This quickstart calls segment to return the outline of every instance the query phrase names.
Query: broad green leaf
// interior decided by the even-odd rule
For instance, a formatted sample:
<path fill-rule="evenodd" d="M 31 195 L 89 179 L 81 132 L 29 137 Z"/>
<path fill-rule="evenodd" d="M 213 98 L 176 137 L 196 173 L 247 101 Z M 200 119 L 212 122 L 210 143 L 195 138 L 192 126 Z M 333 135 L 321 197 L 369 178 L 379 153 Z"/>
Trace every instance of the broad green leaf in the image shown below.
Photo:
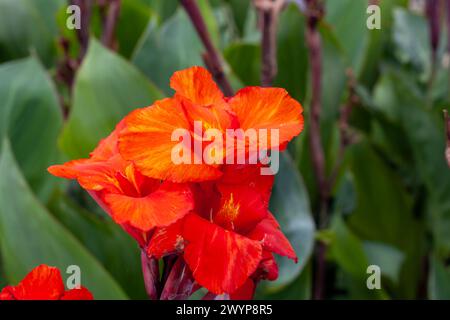
<path fill-rule="evenodd" d="M 204 50 L 202 45 L 187 15 L 183 9 L 179 8 L 176 14 L 166 21 L 162 26 L 158 27 L 154 20 L 150 22 L 135 51 L 132 58 L 133 63 L 141 70 L 160 88 L 167 94 L 171 93 L 169 86 L 169 80 L 171 76 L 175 71 L 195 65 L 203 65 L 201 55 Z"/>
<path fill-rule="evenodd" d="M 142 1 L 130 0 L 124 0 L 121 2 L 120 15 L 117 23 L 116 34 L 119 44 L 119 52 L 124 56 L 128 58 L 130 57 L 140 37 L 144 31 L 153 12 L 151 11 L 150 7 L 146 6 Z"/>
<path fill-rule="evenodd" d="M 251 8 L 250 4 L 250 0 L 227 0 L 231 9 L 233 18 L 234 18 L 236 26 L 241 36 L 243 34 L 249 8 Z"/>
<path fill-rule="evenodd" d="M 141 272 L 140 250 L 136 242 L 123 230 L 109 218 L 105 219 L 99 217 L 95 214 L 80 207 L 73 201 L 64 194 L 56 193 L 49 204 L 49 209 L 58 221 L 71 231 L 76 238 L 85 245 L 88 250 L 96 257 L 126 292 L 129 297 L 133 299 L 147 299 Z"/>
<path fill-rule="evenodd" d="M 425 18 L 402 8 L 398 8 L 394 10 L 394 22 L 393 39 L 396 46 L 396 54 L 400 61 L 411 65 L 421 74 L 422 80 L 426 80 L 430 76 L 431 70 L 431 53 L 427 22 Z"/>
<path fill-rule="evenodd" d="M 0 146 L 6 136 L 12 143 L 12 150 L 28 182 L 34 191 L 45 198 L 50 181 L 56 180 L 47 174 L 46 168 L 57 159 L 57 146 L 56 142 L 62 123 L 62 116 L 55 88 L 48 74 L 35 58 L 28 58 L 23 60 L 11 62 L 0 65 L 0 99 L 2 103 L 0 107 Z"/>
<path fill-rule="evenodd" d="M 385 276 L 390 276 L 389 270 L 384 270 L 387 264 L 383 260 L 383 256 L 378 256 L 376 249 L 380 249 L 381 244 L 365 242 L 361 241 L 346 224 L 341 215 L 338 214 L 334 216 L 331 227 L 332 239 L 328 247 L 328 251 L 331 258 L 336 262 L 343 272 L 344 281 L 343 285 L 349 292 L 351 298 L 382 299 L 386 298 L 385 283 L 381 280 L 381 290 L 369 290 L 367 287 L 367 280 L 370 275 L 366 269 L 371 265 L 376 265 L 380 267 L 381 274 Z"/>
<path fill-rule="evenodd" d="M 380 1 L 378 5 L 380 9 L 381 21 L 380 29 L 376 29 L 370 30 L 366 33 L 367 41 L 365 41 L 364 52 L 360 67 L 356 72 L 360 82 L 370 87 L 372 87 L 376 80 L 379 74 L 380 65 L 384 52 L 389 49 L 393 24 L 393 12 L 395 7 L 407 5 L 407 0 L 390 0 L 386 1 Z"/>
<path fill-rule="evenodd" d="M 103 47 L 95 39 L 91 39 L 87 54 L 77 75 L 74 87 L 72 110 L 61 137 L 60 142 L 62 148 L 71 158 L 85 157 L 92 151 L 100 139 L 106 137 L 114 128 L 117 123 L 128 113 L 134 109 L 150 105 L 156 100 L 161 98 L 161 93 L 134 67 L 117 55 Z"/>
<path fill-rule="evenodd" d="M 28 56 L 31 51 L 35 50 L 43 61 L 48 65 L 52 61 L 55 51 L 55 46 L 52 38 L 56 33 L 56 12 L 63 2 L 58 0 L 43 0 L 39 1 L 29 0 L 0 0 L 0 62 L 23 57 Z"/>
<path fill-rule="evenodd" d="M 266 288 L 262 285 L 259 285 L 256 292 L 255 299 L 286 300 L 306 300 L 311 299 L 312 287 L 312 269 L 311 262 L 309 262 L 299 276 L 288 285 L 279 291 L 273 292 L 269 290 L 263 290 Z"/>
<path fill-rule="evenodd" d="M 390 279 L 395 283 L 399 282 L 398 281 L 402 265 L 405 257 L 403 252 L 392 246 L 378 242 L 365 241 L 363 244 L 364 251 L 368 261 L 369 265 L 376 265 L 380 267 L 382 274 Z"/>
<path fill-rule="evenodd" d="M 247 43 L 239 43 L 239 42 L 231 45 L 225 50 L 224 55 L 225 58 L 229 64 L 233 71 L 246 86 L 256 86 L 260 85 L 261 59 L 261 53 L 260 46 L 255 44 Z"/>
<path fill-rule="evenodd" d="M 277 257 L 279 268 L 279 277 L 276 281 L 263 283 L 270 290 L 277 290 L 282 288 L 292 282 L 302 271 L 307 263 L 313 248 L 315 227 L 311 214 L 308 195 L 300 175 L 287 153 L 280 154 L 280 166 L 279 171 L 276 176 L 270 206 L 272 212 L 280 224 L 282 230 L 291 243 L 298 257 L 298 264 L 284 257 Z"/>
<path fill-rule="evenodd" d="M 450 300 L 450 269 L 435 257 L 431 257 L 431 261 L 430 262 L 431 266 L 428 281 L 428 294 L 430 299 L 437 300 Z"/>
<path fill-rule="evenodd" d="M 326 1 L 326 15 L 325 20 L 332 25 L 333 30 L 344 50 L 346 58 L 346 64 L 354 69 L 357 75 L 358 74 L 363 62 L 364 54 L 368 39 L 369 30 L 366 25 L 367 16 L 366 11 L 368 4 L 368 0 L 341 0 L 339 1 Z"/>
<path fill-rule="evenodd" d="M 81 270 L 81 281 L 93 294 L 96 299 L 126 299 L 127 297 L 121 288 L 103 267 L 64 226 L 54 219 L 41 203 L 34 196 L 21 174 L 10 149 L 9 142 L 4 140 L 0 160 L 0 201 L 0 237 L 1 253 L 7 279 L 9 283 L 16 284 L 30 271 L 39 264 L 46 264 L 58 267 L 64 275 L 67 267 L 71 265 L 78 265 Z"/>
<path fill-rule="evenodd" d="M 305 17 L 301 14 L 296 5 L 292 4 L 285 9 L 280 16 L 277 32 L 277 56 L 278 72 L 274 82 L 274 86 L 285 88 L 293 97 L 303 103 L 307 90 L 308 68 L 308 51 L 306 46 L 305 31 Z"/>
<path fill-rule="evenodd" d="M 405 253 L 405 261 L 400 279 L 401 292 L 399 296 L 411 298 L 415 296 L 415 284 L 418 280 L 420 265 L 420 258 L 423 250 L 421 246 L 423 239 L 422 229 L 412 211 L 412 199 L 407 193 L 399 178 L 383 161 L 373 150 L 366 141 L 351 147 L 350 151 L 350 167 L 355 185 L 356 197 L 356 208 L 349 218 L 349 224 L 360 239 L 381 242 L 394 246 Z"/>
<path fill-rule="evenodd" d="M 434 112 L 425 109 L 425 98 L 410 77 L 398 70 L 394 69 L 387 73 L 383 80 L 385 91 L 389 92 L 389 96 L 385 99 L 379 98 L 375 100 L 376 106 L 382 110 L 390 110 L 404 131 L 407 144 L 411 145 L 415 171 L 425 186 L 427 192 L 426 196 L 428 200 L 426 205 L 427 217 L 436 242 L 436 251 L 442 256 L 447 258 L 450 254 L 450 199 L 448 191 L 450 187 L 450 173 L 444 157 L 445 143 L 444 126 L 441 113 Z"/>
<path fill-rule="evenodd" d="M 334 220 L 333 220 L 331 229 L 333 233 L 331 244 L 329 248 L 330 253 L 337 262 L 341 268 L 359 280 L 364 280 L 366 277 L 366 270 L 369 264 L 361 240 L 348 228 L 346 224 L 340 216 L 335 216 Z"/>

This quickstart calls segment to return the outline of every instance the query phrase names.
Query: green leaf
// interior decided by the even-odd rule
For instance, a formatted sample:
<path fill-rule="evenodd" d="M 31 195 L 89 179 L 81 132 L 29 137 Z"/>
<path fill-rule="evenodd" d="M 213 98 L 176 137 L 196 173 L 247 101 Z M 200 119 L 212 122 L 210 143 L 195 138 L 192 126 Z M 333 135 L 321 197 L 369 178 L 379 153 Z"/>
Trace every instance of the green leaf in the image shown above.
<path fill-rule="evenodd" d="M 330 253 L 342 269 L 356 278 L 362 281 L 366 278 L 366 270 L 369 264 L 365 253 L 363 245 L 359 238 L 347 227 L 341 216 L 336 215 L 332 223 L 333 239 L 329 248 Z"/>
<path fill-rule="evenodd" d="M 53 37 L 56 33 L 56 12 L 63 2 L 57 0 L 45 0 L 41 1 L 27 0 L 0 0 L 0 62 L 23 57 L 28 56 L 31 50 L 35 50 L 47 66 L 52 61 L 55 51 L 55 46 L 53 41 Z"/>
<path fill-rule="evenodd" d="M 16 284 L 30 271 L 39 264 L 46 264 L 58 267 L 64 273 L 67 267 L 71 265 L 78 265 L 81 270 L 81 281 L 93 294 L 96 299 L 126 299 L 124 292 L 111 276 L 102 266 L 67 229 L 54 219 L 51 215 L 34 196 L 22 176 L 12 155 L 9 144 L 6 139 L 3 144 L 0 160 L 0 202 L 0 240 L 2 259 L 8 281 L 12 284 Z"/>
<path fill-rule="evenodd" d="M 312 268 L 311 263 L 308 263 L 304 269 L 298 277 L 288 285 L 282 289 L 274 292 L 269 290 L 263 290 L 266 288 L 262 285 L 258 285 L 256 293 L 255 298 L 257 300 L 263 299 L 276 300 L 306 300 L 311 299 L 312 285 Z"/>
<path fill-rule="evenodd" d="M 388 72 L 380 85 L 389 86 L 389 89 L 382 89 L 390 93 L 385 99 L 379 98 L 375 100 L 376 106 L 382 110 L 391 110 L 393 117 L 404 130 L 406 141 L 411 147 L 415 170 L 426 189 L 426 196 L 428 200 L 426 204 L 426 213 L 436 244 L 436 250 L 441 257 L 450 257 L 450 199 L 448 191 L 450 187 L 450 171 L 446 163 L 444 155 L 445 145 L 444 124 L 441 113 L 425 109 L 425 99 L 423 95 L 408 75 L 394 68 Z"/>
<path fill-rule="evenodd" d="M 94 148 L 100 139 L 108 135 L 125 115 L 134 109 L 150 105 L 156 100 L 162 97 L 161 93 L 137 70 L 125 60 L 102 46 L 95 39 L 91 39 L 87 54 L 77 75 L 74 87 L 73 107 L 61 137 L 60 142 L 62 149 L 72 158 L 86 157 Z"/>
<path fill-rule="evenodd" d="M 402 8 L 398 8 L 394 10 L 394 22 L 393 39 L 396 46 L 396 54 L 400 61 L 412 65 L 421 75 L 422 80 L 426 80 L 430 75 L 431 71 L 431 53 L 427 22 L 425 18 Z"/>
<path fill-rule="evenodd" d="M 305 17 L 301 14 L 296 5 L 292 4 L 282 12 L 279 18 L 279 23 L 277 33 L 277 54 L 278 72 L 274 82 L 274 86 L 282 87 L 286 89 L 292 96 L 300 101 L 304 100 L 307 91 L 308 67 L 308 51 L 306 46 L 305 31 Z"/>
<path fill-rule="evenodd" d="M 358 74 L 362 64 L 365 51 L 364 50 L 368 40 L 367 36 L 370 31 L 365 24 L 368 17 L 366 10 L 368 6 L 368 0 L 341 0 L 339 1 L 326 1 L 326 15 L 325 19 L 332 25 L 335 33 L 345 53 L 347 65 L 352 67 L 354 71 Z"/>
<path fill-rule="evenodd" d="M 260 85 L 261 56 L 260 46 L 255 44 L 247 43 L 239 43 L 239 42 L 231 45 L 225 50 L 224 55 L 225 58 L 229 64 L 233 71 L 246 86 L 256 86 Z"/>
<path fill-rule="evenodd" d="M 430 299 L 437 300 L 450 300 L 450 271 L 448 267 L 445 267 L 445 265 L 435 257 L 431 257 L 431 269 L 429 274 L 428 285 L 428 294 Z"/>
<path fill-rule="evenodd" d="M 116 34 L 119 44 L 119 52 L 125 57 L 129 58 L 131 55 L 140 37 L 145 30 L 152 13 L 151 9 L 141 1 L 131 0 L 125 0 L 121 2 L 120 15 L 117 23 Z"/>
<path fill-rule="evenodd" d="M 45 197 L 50 182 L 57 181 L 46 173 L 46 168 L 57 159 L 57 137 L 62 124 L 62 117 L 55 88 L 50 78 L 38 61 L 34 57 L 23 60 L 7 63 L 0 65 L 0 99 L 2 103 L 0 107 L 0 147 L 5 136 L 12 142 L 12 150 L 27 180 L 34 191 L 38 192 L 40 196 Z"/>
<path fill-rule="evenodd" d="M 363 244 L 364 251 L 366 255 L 368 261 L 370 265 L 376 265 L 380 267 L 382 274 L 390 279 L 395 283 L 398 282 L 401 269 L 405 257 L 403 252 L 394 247 L 378 242 L 365 241 Z"/>
<path fill-rule="evenodd" d="M 147 298 L 142 277 L 141 270 L 140 250 L 136 242 L 122 229 L 110 219 L 102 219 L 95 214 L 80 207 L 73 201 L 64 194 L 56 193 L 49 204 L 49 209 L 56 219 L 74 234 L 74 235 L 102 264 L 126 292 L 129 297 L 133 299 L 145 299 Z"/>
<path fill-rule="evenodd" d="M 311 214 L 308 195 L 299 172 L 297 170 L 288 154 L 282 153 L 280 156 L 280 166 L 279 171 L 276 176 L 270 206 L 272 212 L 280 224 L 282 230 L 291 243 L 297 255 L 299 260 L 298 264 L 284 257 L 277 257 L 277 261 L 279 266 L 279 277 L 276 281 L 263 283 L 270 290 L 279 290 L 293 281 L 301 272 L 307 263 L 313 248 L 315 227 Z"/>
<path fill-rule="evenodd" d="M 349 225 L 359 238 L 366 240 L 382 242 L 393 246 L 405 253 L 405 262 L 401 271 L 399 295 L 403 297 L 415 298 L 415 285 L 418 281 L 423 238 L 423 229 L 414 215 L 412 209 L 412 199 L 406 191 L 399 178 L 383 161 L 374 151 L 367 142 L 362 142 L 349 148 L 350 167 L 355 185 L 356 197 L 356 208 L 349 218 Z"/>
<path fill-rule="evenodd" d="M 169 80 L 171 76 L 175 71 L 195 65 L 202 65 L 201 55 L 204 50 L 202 45 L 187 15 L 183 9 L 179 8 L 174 16 L 169 19 L 160 27 L 157 26 L 154 20 L 150 22 L 135 51 L 132 58 L 133 63 L 141 70 L 160 88 L 167 94 L 172 94 L 169 85 Z"/>

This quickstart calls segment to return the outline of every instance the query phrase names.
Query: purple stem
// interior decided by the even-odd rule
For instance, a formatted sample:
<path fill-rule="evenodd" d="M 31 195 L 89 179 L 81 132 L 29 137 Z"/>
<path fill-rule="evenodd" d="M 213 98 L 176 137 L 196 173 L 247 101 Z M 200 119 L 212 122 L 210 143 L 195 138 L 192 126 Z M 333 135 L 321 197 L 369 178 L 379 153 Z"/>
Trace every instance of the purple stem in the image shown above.
<path fill-rule="evenodd" d="M 154 300 L 158 300 L 159 296 L 159 289 L 160 285 L 159 278 L 159 265 L 157 259 L 153 258 L 149 258 L 146 253 L 145 250 L 141 250 L 141 259 L 142 269 L 145 287 L 149 299 Z"/>

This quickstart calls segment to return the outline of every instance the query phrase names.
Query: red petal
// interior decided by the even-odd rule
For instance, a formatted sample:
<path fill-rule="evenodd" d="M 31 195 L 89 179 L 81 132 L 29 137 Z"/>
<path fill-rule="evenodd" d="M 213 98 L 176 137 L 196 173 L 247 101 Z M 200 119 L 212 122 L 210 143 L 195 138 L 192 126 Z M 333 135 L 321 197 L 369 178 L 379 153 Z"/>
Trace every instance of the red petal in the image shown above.
<path fill-rule="evenodd" d="M 218 294 L 234 292 L 238 288 L 243 285 L 248 278 L 256 269 L 261 259 L 262 249 L 260 243 L 249 239 L 236 233 L 226 230 L 196 215 L 189 215 L 186 219 L 184 230 L 184 236 L 187 243 L 185 250 L 184 257 L 191 270 L 197 282 L 213 293 Z"/>
<path fill-rule="evenodd" d="M 66 291 L 62 297 L 61 296 L 61 300 L 93 300 L 93 296 L 90 291 L 83 287 L 79 288 L 81 289 L 74 289 Z"/>
<path fill-rule="evenodd" d="M 181 218 L 194 208 L 193 196 L 189 188 L 185 185 L 175 184 L 168 182 L 164 182 L 158 190 L 142 198 L 135 198 L 119 194 L 106 194 L 104 198 L 106 203 L 110 209 L 110 213 L 115 221 L 120 224 L 127 223 L 136 228 L 143 231 L 148 231 L 156 227 L 162 227 L 167 226 Z"/>
<path fill-rule="evenodd" d="M 0 300 L 15 300 L 14 296 L 13 295 L 13 287 L 9 286 L 6 286 L 0 293 Z"/>
<path fill-rule="evenodd" d="M 196 154 L 191 147 L 194 140 L 190 134 L 191 124 L 187 118 L 181 104 L 174 99 L 166 99 L 155 102 L 154 106 L 136 110 L 126 117 L 126 128 L 121 132 L 119 142 L 119 148 L 122 155 L 125 159 L 133 161 L 140 171 L 145 175 L 156 179 L 169 180 L 175 182 L 198 181 L 212 180 L 220 177 L 222 173 L 216 167 L 201 163 L 197 164 L 195 161 L 202 161 L 204 155 Z M 183 153 L 190 154 L 189 163 L 182 163 L 176 164 L 172 159 L 172 151 L 181 146 L 180 141 L 172 141 L 172 133 L 180 129 L 184 129 L 188 136 L 185 138 L 192 141 L 182 141 L 188 145 L 182 147 Z"/>
<path fill-rule="evenodd" d="M 222 196 L 221 205 L 213 220 L 218 224 L 228 229 L 233 229 L 240 233 L 246 233 L 253 229 L 259 222 L 267 216 L 267 205 L 263 200 L 260 194 L 253 190 L 247 187 L 226 185 L 219 185 L 218 188 Z"/>
<path fill-rule="evenodd" d="M 40 265 L 32 270 L 16 287 L 13 287 L 13 294 L 16 300 L 58 300 L 64 292 L 64 284 L 60 272 L 57 268 L 44 265 Z"/>
<path fill-rule="evenodd" d="M 248 237 L 252 239 L 262 241 L 264 249 L 292 259 L 296 262 L 298 261 L 296 254 L 289 241 L 282 232 L 278 223 L 271 213 L 268 217 L 260 222 L 251 233 L 248 234 Z"/>
<path fill-rule="evenodd" d="M 166 227 L 156 229 L 147 248 L 147 253 L 149 257 L 154 257 L 159 259 L 168 254 L 180 252 L 184 249 L 184 240 L 182 236 L 182 229 L 184 222 L 185 218 L 183 218 L 170 225 Z"/>
<path fill-rule="evenodd" d="M 255 292 L 255 284 L 253 280 L 251 279 L 247 279 L 247 281 L 243 285 L 230 295 L 230 299 L 233 300 L 252 300 Z"/>
<path fill-rule="evenodd" d="M 222 167 L 223 175 L 217 184 L 224 185 L 228 185 L 232 187 L 243 187 L 255 190 L 260 194 L 266 204 L 268 205 L 274 180 L 274 175 L 261 175 L 261 166 L 257 165 L 226 165 Z"/>

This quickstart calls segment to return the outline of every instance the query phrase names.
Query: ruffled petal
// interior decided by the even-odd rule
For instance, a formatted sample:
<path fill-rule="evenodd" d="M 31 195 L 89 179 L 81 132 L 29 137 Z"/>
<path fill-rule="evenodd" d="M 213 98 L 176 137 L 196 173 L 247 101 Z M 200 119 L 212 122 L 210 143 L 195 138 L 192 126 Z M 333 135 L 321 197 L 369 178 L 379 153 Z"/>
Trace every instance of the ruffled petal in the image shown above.
<path fill-rule="evenodd" d="M 18 285 L 12 288 L 14 298 L 18 300 L 58 300 L 64 294 L 64 284 L 60 272 L 57 268 L 44 265 L 40 265 L 32 270 Z"/>
<path fill-rule="evenodd" d="M 121 133 L 119 139 L 119 151 L 125 159 L 133 161 L 143 175 L 156 179 L 169 180 L 175 182 L 200 181 L 216 179 L 222 175 L 221 171 L 215 167 L 204 163 L 202 154 L 198 154 L 193 151 L 193 139 L 191 135 L 191 126 L 180 103 L 173 99 L 166 99 L 155 102 L 153 106 L 137 110 L 126 117 L 126 127 Z M 180 163 L 175 163 L 172 158 L 172 153 L 179 148 L 178 154 L 187 155 L 187 160 Z M 184 140 L 172 141 L 172 135 L 176 130 L 186 132 L 186 137 L 179 138 Z"/>
<path fill-rule="evenodd" d="M 174 73 L 170 80 L 170 87 L 175 90 L 177 94 L 197 105 L 208 106 L 220 102 L 223 98 L 223 94 L 213 79 L 211 75 L 205 68 L 198 66 L 194 66 L 187 69 L 181 70 Z"/>
<path fill-rule="evenodd" d="M 136 198 L 120 194 L 105 194 L 104 199 L 114 220 L 120 224 L 127 223 L 136 228 L 143 231 L 148 231 L 156 227 L 163 227 L 169 225 L 184 216 L 193 209 L 194 205 L 193 200 L 193 196 L 189 188 L 185 185 L 175 184 L 168 182 L 164 182 L 156 191 L 145 197 L 140 198 Z"/>
<path fill-rule="evenodd" d="M 81 287 L 82 288 L 76 289 L 67 290 L 61 298 L 61 300 L 93 300 L 93 296 L 91 292 L 85 288 Z"/>
<path fill-rule="evenodd" d="M 280 255 L 285 256 L 293 260 L 297 263 L 298 259 L 296 254 L 289 241 L 282 232 L 278 223 L 271 213 L 266 218 L 259 223 L 247 236 L 252 239 L 261 241 L 265 250 L 276 253 Z"/>
<path fill-rule="evenodd" d="M 279 88 L 246 87 L 242 89 L 229 101 L 229 105 L 236 115 L 242 130 L 253 129 L 257 130 L 262 129 L 268 129 L 267 135 L 269 143 L 270 149 L 277 147 L 284 143 L 289 141 L 303 130 L 303 125 L 302 106 L 295 100 L 289 96 L 286 90 Z M 279 140 L 277 141 L 271 136 L 270 129 L 279 129 Z M 258 141 L 260 147 L 265 146 Z"/>
<path fill-rule="evenodd" d="M 183 233 L 187 244 L 185 248 L 184 258 L 192 271 L 194 277 L 198 283 L 213 293 L 218 294 L 234 292 L 238 288 L 243 285 L 248 278 L 256 269 L 261 259 L 262 249 L 260 243 L 249 239 L 236 233 L 226 230 L 196 215 L 189 215 L 186 219 Z"/>
<path fill-rule="evenodd" d="M 56 165 L 50 166 L 47 170 L 52 174 L 58 177 L 69 179 L 76 179 L 84 189 L 98 191 L 106 188 L 111 191 L 119 190 L 119 185 L 115 178 L 116 169 L 106 162 L 96 162 L 89 159 L 82 159 L 80 160 L 73 160 L 61 165 Z"/>

